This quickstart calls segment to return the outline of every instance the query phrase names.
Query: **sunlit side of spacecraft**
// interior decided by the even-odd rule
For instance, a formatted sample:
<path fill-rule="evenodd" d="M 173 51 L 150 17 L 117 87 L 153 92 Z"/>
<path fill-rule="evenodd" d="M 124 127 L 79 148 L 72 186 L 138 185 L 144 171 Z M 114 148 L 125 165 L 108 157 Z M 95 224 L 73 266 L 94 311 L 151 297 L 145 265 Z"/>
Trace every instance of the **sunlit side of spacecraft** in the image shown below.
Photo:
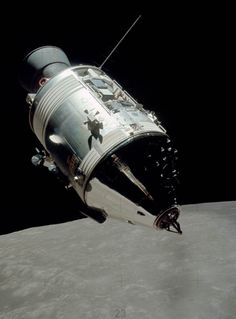
<path fill-rule="evenodd" d="M 115 80 L 111 78 L 100 68 L 89 65 L 80 65 L 72 67 L 66 55 L 60 48 L 52 46 L 39 47 L 27 55 L 22 64 L 20 75 L 21 84 L 28 91 L 27 100 L 29 107 L 30 126 L 43 147 L 43 151 L 39 151 L 32 159 L 34 165 L 48 167 L 49 171 L 56 172 L 66 183 L 67 187 L 72 187 L 78 195 L 81 201 L 80 208 L 83 214 L 92 218 L 99 222 L 103 222 L 109 217 L 118 218 L 133 224 L 140 224 L 155 228 L 182 233 L 180 226 L 177 221 L 180 212 L 176 196 L 176 189 L 178 182 L 178 174 L 176 166 L 176 150 L 154 112 L 148 111 L 122 88 Z"/>

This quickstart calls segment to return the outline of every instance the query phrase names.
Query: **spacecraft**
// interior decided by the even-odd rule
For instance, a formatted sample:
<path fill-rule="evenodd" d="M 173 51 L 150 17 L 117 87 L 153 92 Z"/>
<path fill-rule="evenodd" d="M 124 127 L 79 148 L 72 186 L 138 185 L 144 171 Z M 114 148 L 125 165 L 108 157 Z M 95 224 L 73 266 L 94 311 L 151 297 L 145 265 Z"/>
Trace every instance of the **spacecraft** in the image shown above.
<path fill-rule="evenodd" d="M 103 71 L 101 67 L 80 64 L 75 66 L 71 65 L 66 55 L 60 48 L 53 46 L 45 46 L 36 49 L 28 54 L 23 61 L 20 72 L 20 82 L 24 89 L 28 92 L 26 100 L 29 106 L 29 122 L 32 130 L 42 145 L 42 150 L 37 149 L 37 153 L 32 158 L 32 164 L 44 167 L 64 181 L 66 188 L 74 189 L 78 196 L 80 211 L 85 215 L 94 219 L 101 224 L 109 217 L 120 219 L 132 224 L 140 224 L 157 229 L 163 229 L 181 234 L 182 232 L 178 221 L 180 210 L 177 200 L 176 191 L 178 184 L 178 173 L 176 165 L 177 152 L 166 131 L 159 121 L 155 113 L 146 109 L 139 103 L 117 82 Z"/>

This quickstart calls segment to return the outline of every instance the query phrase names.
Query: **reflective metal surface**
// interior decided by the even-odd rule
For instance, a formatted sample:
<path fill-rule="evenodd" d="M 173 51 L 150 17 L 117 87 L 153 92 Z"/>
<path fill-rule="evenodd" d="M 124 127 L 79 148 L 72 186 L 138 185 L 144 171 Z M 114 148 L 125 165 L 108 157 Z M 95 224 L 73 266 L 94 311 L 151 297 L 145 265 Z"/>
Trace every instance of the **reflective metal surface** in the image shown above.
<path fill-rule="evenodd" d="M 40 63 L 42 77 L 38 79 L 39 83 L 34 83 L 34 87 L 42 86 L 36 93 L 27 95 L 30 106 L 30 123 L 34 132 L 44 147 L 48 155 L 42 157 L 47 163 L 43 165 L 48 167 L 54 163 L 60 172 L 68 179 L 68 183 L 74 188 L 87 208 L 93 211 L 103 211 L 103 216 L 112 216 L 132 222 L 170 230 L 170 226 L 181 233 L 177 220 L 179 213 L 176 196 L 176 190 L 178 175 L 175 163 L 176 159 L 176 151 L 154 112 L 145 110 L 142 105 L 133 99 L 116 81 L 112 79 L 102 70 L 93 66 L 83 65 L 67 68 L 51 77 L 46 78 Z M 171 208 L 172 214 L 163 213 Z M 160 222 L 161 215 L 166 221 Z M 40 49 L 36 53 L 38 58 Z M 31 62 L 34 58 L 29 56 Z M 47 53 L 51 51 L 47 47 Z M 56 65 L 61 64 L 57 60 Z M 156 216 L 160 216 L 157 222 Z"/>

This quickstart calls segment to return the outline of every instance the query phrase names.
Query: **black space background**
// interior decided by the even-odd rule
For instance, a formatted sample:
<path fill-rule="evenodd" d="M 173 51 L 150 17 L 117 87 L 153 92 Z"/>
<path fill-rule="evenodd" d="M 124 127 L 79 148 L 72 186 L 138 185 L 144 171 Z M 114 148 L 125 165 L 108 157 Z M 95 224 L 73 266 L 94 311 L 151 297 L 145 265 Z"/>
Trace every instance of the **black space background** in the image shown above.
<path fill-rule="evenodd" d="M 27 53 L 39 46 L 51 44 L 62 48 L 73 64 L 85 63 L 99 65 L 140 13 L 142 18 L 106 64 L 103 69 L 120 84 L 147 109 L 155 110 L 159 118 L 179 150 L 181 179 L 180 204 L 232 200 L 236 200 L 235 183 L 235 129 L 234 112 L 235 106 L 233 56 L 234 38 L 232 8 L 217 6 L 201 6 L 171 5 L 143 8 L 130 9 L 118 3 L 111 3 L 103 8 L 90 5 L 84 7 L 66 4 L 50 9 L 41 3 L 38 7 L 21 9 L 25 14 L 18 13 L 18 19 L 7 13 L 2 28 L 2 51 L 3 55 L 1 64 L 2 76 L 1 159 L 2 207 L 1 211 L 0 232 L 4 233 L 29 227 L 73 220 L 79 217 L 79 207 L 73 194 L 69 194 L 46 170 L 39 170 L 33 167 L 30 160 L 37 142 L 28 125 L 28 110 L 25 102 L 26 92 L 20 87 L 17 77 L 19 64 Z"/>

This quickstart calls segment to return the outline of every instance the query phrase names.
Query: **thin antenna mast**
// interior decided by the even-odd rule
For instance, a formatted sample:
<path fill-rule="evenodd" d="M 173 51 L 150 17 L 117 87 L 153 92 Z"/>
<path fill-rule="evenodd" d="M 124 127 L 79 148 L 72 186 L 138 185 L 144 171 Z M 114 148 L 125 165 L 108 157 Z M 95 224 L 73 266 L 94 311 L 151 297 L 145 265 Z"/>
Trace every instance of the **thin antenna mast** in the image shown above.
<path fill-rule="evenodd" d="M 140 14 L 137 18 L 126 32 L 116 45 L 109 54 L 103 62 L 99 67 L 100 70 L 107 61 L 113 53 L 124 39 L 131 30 L 135 25 L 141 17 L 141 16 Z"/>

